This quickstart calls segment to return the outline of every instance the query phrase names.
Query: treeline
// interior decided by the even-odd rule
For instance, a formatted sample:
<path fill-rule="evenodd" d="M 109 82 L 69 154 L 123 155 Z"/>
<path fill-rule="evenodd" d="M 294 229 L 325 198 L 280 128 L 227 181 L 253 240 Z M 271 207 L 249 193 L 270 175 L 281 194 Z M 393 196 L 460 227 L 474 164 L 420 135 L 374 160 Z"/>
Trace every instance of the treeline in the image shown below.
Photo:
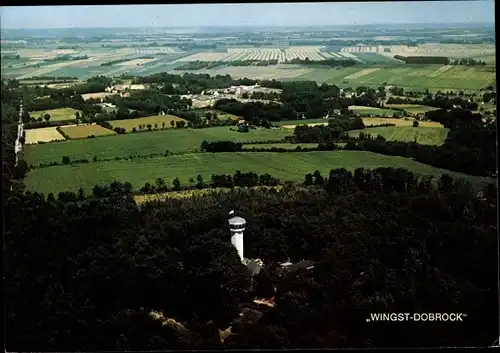
<path fill-rule="evenodd" d="M 88 59 L 88 56 L 87 55 L 79 56 L 73 56 L 69 54 L 62 54 L 64 55 L 59 55 L 53 58 L 52 58 L 43 59 L 44 62 L 63 61 L 76 60 L 83 60 Z"/>
<path fill-rule="evenodd" d="M 24 78 L 23 81 L 30 80 L 47 80 L 54 81 L 58 80 L 77 81 L 78 79 L 78 77 L 72 76 L 32 76 L 34 77 Z"/>
<path fill-rule="evenodd" d="M 260 84 L 273 87 L 268 88 L 278 88 L 283 90 L 279 97 L 281 104 L 257 102 L 242 103 L 234 99 L 223 99 L 219 100 L 214 104 L 214 108 L 243 117 L 254 125 L 262 125 L 263 122 L 267 122 L 286 120 L 295 120 L 303 115 L 309 119 L 318 119 L 323 118 L 329 114 L 333 114 L 333 110 L 340 110 L 342 115 L 350 115 L 348 107 L 352 105 L 379 107 L 378 99 L 379 95 L 375 90 L 365 87 L 357 87 L 358 96 L 350 97 L 342 97 L 340 93 L 340 89 L 334 85 L 323 84 L 319 86 L 314 82 L 305 81 L 303 82 L 289 82 L 276 84 L 275 82 L 269 81 Z"/>
<path fill-rule="evenodd" d="M 295 64 L 302 65 L 317 66 L 340 67 L 346 67 L 355 65 L 356 61 L 352 59 L 338 59 L 340 60 L 334 59 L 315 60 L 311 60 L 307 57 L 304 59 L 295 58 L 290 60 L 287 59 L 285 62 L 287 64 Z"/>
<path fill-rule="evenodd" d="M 405 57 L 400 55 L 396 55 L 395 54 L 394 59 L 400 60 L 405 62 L 405 64 L 436 64 L 447 65 L 451 62 L 450 61 L 447 57 L 431 56 L 413 56 Z"/>
<path fill-rule="evenodd" d="M 254 91 L 249 94 L 248 92 L 244 92 L 241 97 L 245 99 L 268 100 L 269 101 L 279 101 L 281 97 L 281 93 L 276 92 L 272 92 Z"/>
<path fill-rule="evenodd" d="M 472 59 L 463 58 L 465 59 L 461 59 L 453 60 L 449 63 L 452 65 L 474 66 L 480 65 L 482 66 L 486 65 L 486 62 L 484 61 L 477 60 L 470 58 Z"/>
<path fill-rule="evenodd" d="M 275 103 L 252 102 L 244 103 L 240 102 L 235 99 L 222 99 L 215 102 L 213 107 L 216 109 L 245 118 L 249 124 L 257 126 L 265 126 L 269 127 L 271 126 L 270 122 L 283 120 L 283 117 L 288 117 L 292 119 L 296 118 L 297 112 L 291 107 Z"/>
<path fill-rule="evenodd" d="M 100 66 L 112 66 L 112 65 L 125 62 L 130 61 L 130 59 L 118 59 L 120 60 L 116 60 L 107 62 L 101 64 Z"/>

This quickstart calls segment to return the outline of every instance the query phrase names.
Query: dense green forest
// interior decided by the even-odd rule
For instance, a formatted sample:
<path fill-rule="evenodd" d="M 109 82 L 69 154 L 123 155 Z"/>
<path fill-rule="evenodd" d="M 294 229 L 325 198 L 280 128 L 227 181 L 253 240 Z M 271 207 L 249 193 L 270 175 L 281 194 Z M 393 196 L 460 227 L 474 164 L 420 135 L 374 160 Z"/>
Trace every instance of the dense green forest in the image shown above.
<path fill-rule="evenodd" d="M 136 205 L 125 179 L 116 193 L 96 188 L 92 197 L 63 198 L 24 192 L 25 162 L 16 164 L 14 150 L 21 99 L 30 93 L 15 81 L 1 81 L 4 229 L 4 282 L 7 351 L 107 351 L 189 349 L 356 348 L 463 346 L 489 346 L 498 336 L 498 278 L 497 189 L 493 183 L 476 193 L 469 183 L 444 175 L 436 182 L 401 169 L 383 168 L 372 170 L 357 169 L 354 173 L 339 168 L 326 175 L 311 170 L 300 188 L 286 182 L 280 190 L 241 188 L 230 191 Z M 452 129 L 445 147 L 457 168 L 491 168 L 494 159 L 492 139 L 496 134 L 496 126 L 482 124 L 480 116 L 460 111 L 439 111 L 428 117 Z M 333 98 L 319 109 L 343 108 L 336 86 L 289 85 L 281 84 L 283 106 L 239 105 L 231 100 L 220 103 L 250 116 L 268 110 L 266 120 L 276 118 L 283 107 L 299 112 L 315 109 L 321 101 Z M 263 270 L 252 280 L 230 242 L 227 218 L 231 209 L 246 218 L 245 257 L 263 259 Z M 371 312 L 467 313 L 462 322 L 366 322 Z M 345 117 L 320 130 L 298 127 L 293 137 L 331 141 L 351 129 L 363 128 L 361 119 Z M 275 267 L 289 258 L 293 263 L 305 259 L 315 261 L 315 269 L 280 276 Z M 213 185 L 245 185 L 242 179 L 257 181 L 257 172 L 213 177 Z M 274 298 L 274 308 L 255 306 L 254 297 Z M 278 181 L 267 174 L 259 179 L 263 185 L 276 185 Z M 239 147 L 207 142 L 202 147 L 215 149 Z M 375 93 L 361 87 L 364 99 L 370 100 Z M 59 97 L 77 102 L 79 94 Z M 221 331 L 231 332 L 221 341 Z M 439 152 L 426 150 L 431 157 Z"/>

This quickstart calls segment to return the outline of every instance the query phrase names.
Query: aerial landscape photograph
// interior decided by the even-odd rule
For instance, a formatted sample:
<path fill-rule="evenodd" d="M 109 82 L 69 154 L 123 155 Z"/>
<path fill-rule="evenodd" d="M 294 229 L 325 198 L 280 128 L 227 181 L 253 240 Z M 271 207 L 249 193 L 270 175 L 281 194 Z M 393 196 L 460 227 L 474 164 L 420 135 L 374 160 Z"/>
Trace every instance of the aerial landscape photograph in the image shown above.
<path fill-rule="evenodd" d="M 470 1 L 238 3 L 131 5 L 1 6 L 0 13 L 3 227 L 4 343 L 7 352 L 62 352 L 200 350 L 499 347 L 499 266 L 497 156 L 495 7 L 493 0 Z"/>

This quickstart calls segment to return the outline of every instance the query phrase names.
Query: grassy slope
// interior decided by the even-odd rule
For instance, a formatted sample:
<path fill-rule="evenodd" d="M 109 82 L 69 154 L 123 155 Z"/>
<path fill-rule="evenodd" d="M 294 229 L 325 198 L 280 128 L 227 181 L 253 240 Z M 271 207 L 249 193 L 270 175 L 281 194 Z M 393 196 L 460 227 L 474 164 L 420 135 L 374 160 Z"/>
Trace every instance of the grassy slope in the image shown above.
<path fill-rule="evenodd" d="M 94 156 L 102 158 L 124 157 L 137 154 L 146 155 L 156 153 L 163 153 L 168 149 L 173 152 L 192 151 L 199 148 L 203 140 L 213 141 L 222 140 L 231 140 L 240 142 L 261 140 L 278 140 L 293 133 L 288 130 L 252 129 L 247 133 L 232 132 L 229 127 L 215 127 L 202 129 L 185 129 L 179 130 L 175 129 L 104 137 L 74 141 L 68 141 L 39 145 L 26 146 L 24 150 L 25 160 L 30 164 L 36 165 L 43 162 L 60 161 L 66 155 L 73 159 L 90 159 Z"/>
<path fill-rule="evenodd" d="M 437 127 L 413 127 L 402 126 L 398 127 L 382 127 L 368 128 L 361 130 L 348 131 L 350 136 L 358 136 L 360 132 L 367 133 L 375 137 L 380 134 L 388 140 L 393 141 L 413 142 L 416 138 L 417 143 L 427 145 L 442 145 L 448 133 L 449 129 Z"/>
<path fill-rule="evenodd" d="M 146 182 L 154 182 L 155 178 L 162 177 L 171 185 L 172 178 L 178 177 L 185 186 L 190 178 L 200 174 L 208 181 L 212 174 L 233 173 L 239 168 L 242 172 L 252 171 L 260 174 L 268 173 L 283 180 L 300 181 L 304 180 L 304 175 L 317 169 L 324 175 L 328 174 L 329 170 L 342 167 L 352 170 L 361 167 L 367 168 L 386 167 L 401 167 L 420 174 L 428 174 L 437 177 L 446 172 L 455 177 L 461 177 L 469 179 L 475 186 L 482 186 L 486 182 L 492 182 L 489 178 L 474 177 L 459 173 L 450 172 L 401 157 L 386 156 L 364 151 L 337 151 L 333 152 L 275 153 L 270 152 L 256 153 L 207 153 L 180 155 L 139 160 L 128 160 L 53 167 L 34 170 L 29 172 L 25 181 L 28 190 L 38 191 L 45 193 L 67 190 L 77 191 L 78 187 L 83 187 L 88 193 L 95 184 L 106 184 L 116 180 L 131 182 L 135 188 L 139 188 Z"/>

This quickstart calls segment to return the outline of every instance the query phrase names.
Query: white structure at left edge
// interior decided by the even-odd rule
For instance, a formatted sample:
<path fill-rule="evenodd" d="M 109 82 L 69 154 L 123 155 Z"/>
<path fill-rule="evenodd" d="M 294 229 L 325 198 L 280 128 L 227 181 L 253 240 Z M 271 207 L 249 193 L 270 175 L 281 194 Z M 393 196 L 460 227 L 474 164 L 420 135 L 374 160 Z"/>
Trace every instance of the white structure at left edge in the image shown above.
<path fill-rule="evenodd" d="M 244 263 L 244 250 L 243 252 L 244 245 L 243 234 L 245 230 L 246 222 L 245 218 L 233 216 L 235 217 L 230 218 L 228 222 L 229 222 L 229 226 L 231 234 L 231 241 L 232 245 L 236 248 L 239 256 L 242 263 Z M 234 215 L 234 211 L 230 211 L 229 216 Z"/>

